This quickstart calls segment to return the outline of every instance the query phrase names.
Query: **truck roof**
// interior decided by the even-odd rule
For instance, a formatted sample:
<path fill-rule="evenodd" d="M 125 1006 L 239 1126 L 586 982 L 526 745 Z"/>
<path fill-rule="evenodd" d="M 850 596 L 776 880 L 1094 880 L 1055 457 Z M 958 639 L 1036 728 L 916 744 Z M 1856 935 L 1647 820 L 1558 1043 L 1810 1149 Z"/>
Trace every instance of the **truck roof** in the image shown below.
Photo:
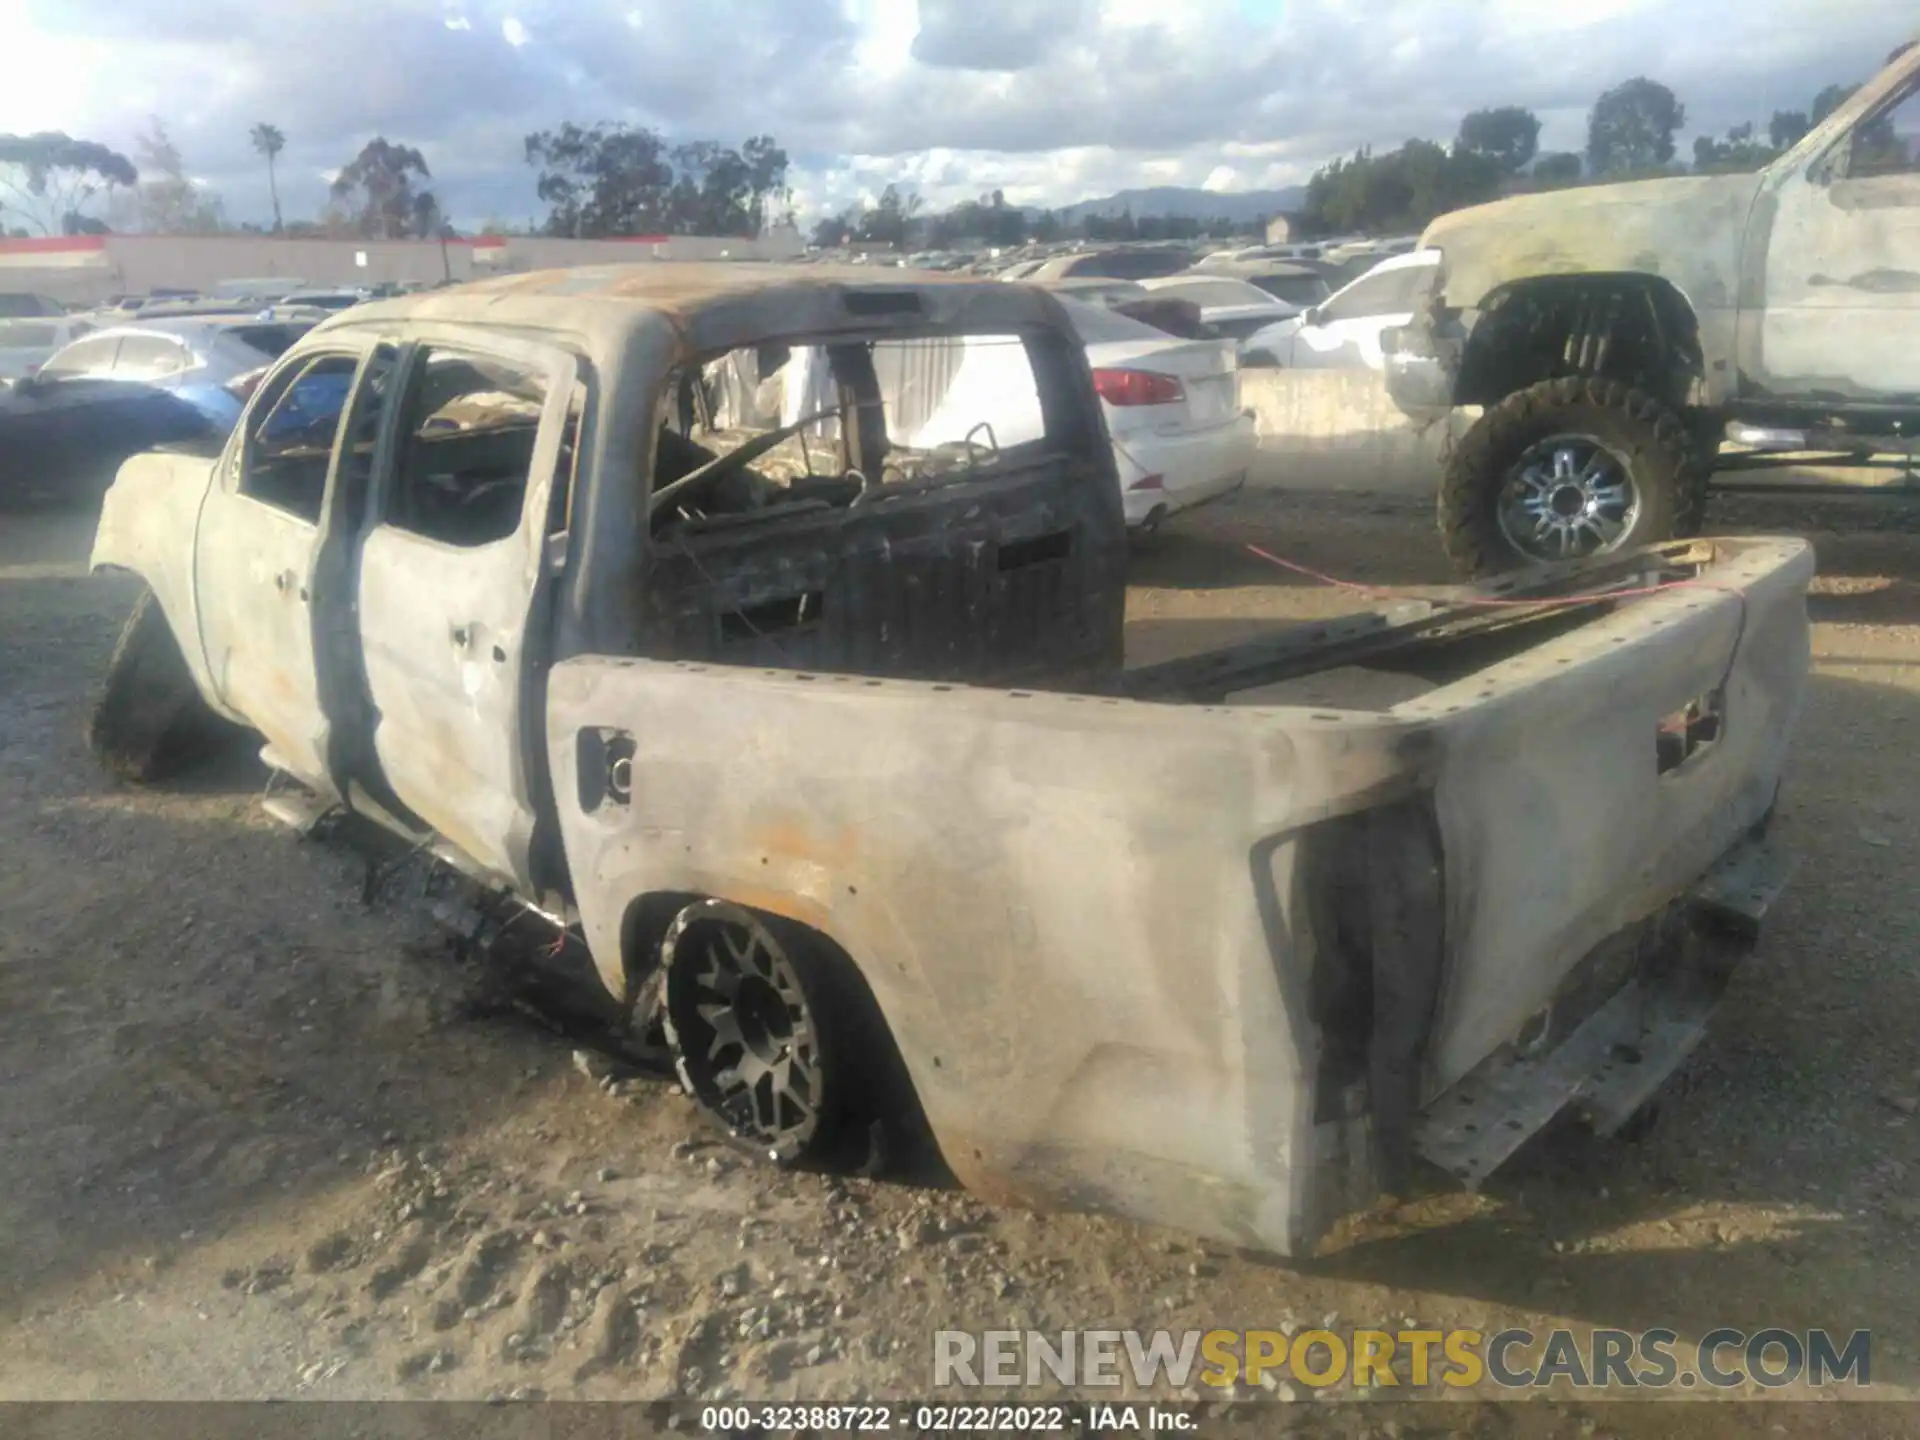
<path fill-rule="evenodd" d="M 515 273 L 364 303 L 326 322 L 327 331 L 420 320 L 550 331 L 609 341 L 656 327 L 671 328 L 681 342 L 700 352 L 786 335 L 899 328 L 958 327 L 987 333 L 1040 325 L 1070 328 L 1055 299 L 1039 289 L 983 277 L 846 266 L 717 262 L 650 261 Z"/>

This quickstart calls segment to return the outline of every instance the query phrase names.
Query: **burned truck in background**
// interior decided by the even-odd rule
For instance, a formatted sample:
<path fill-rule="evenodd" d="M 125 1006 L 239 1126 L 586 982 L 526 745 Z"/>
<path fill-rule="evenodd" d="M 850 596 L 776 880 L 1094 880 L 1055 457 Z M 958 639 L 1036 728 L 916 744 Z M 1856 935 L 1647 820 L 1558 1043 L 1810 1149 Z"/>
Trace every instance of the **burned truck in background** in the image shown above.
<path fill-rule="evenodd" d="M 1605 1128 L 1631 1112 L 1685 1053 L 1782 877 L 1766 836 L 1807 669 L 1807 547 L 1784 539 L 1685 543 L 1544 570 L 1482 590 L 1293 627 L 1141 670 L 1122 668 L 1127 549 L 1117 478 L 1085 357 L 1057 300 L 1030 286 L 779 267 L 644 265 L 529 274 L 356 308 L 316 329 L 268 374 L 217 462 L 161 453 L 129 461 L 105 502 L 92 562 L 145 580 L 93 720 L 95 751 L 127 778 L 160 779 L 206 711 L 261 732 L 282 818 L 360 814 L 580 936 L 634 1026 L 663 1032 L 688 1089 L 736 1136 L 782 1163 L 826 1156 L 890 1102 L 917 1109 L 956 1175 L 985 1194 L 1102 1208 L 1292 1255 L 1426 1157 L 1473 1184 L 1551 1117 L 1580 1104 Z M 995 336 L 1026 357 L 1041 433 L 1002 446 L 987 415 L 958 442 L 915 451 L 897 439 L 942 393 L 941 346 Z M 825 353 L 832 380 L 824 407 L 754 431 L 711 393 L 716 363 L 749 346 L 762 376 L 797 346 Z"/>
<path fill-rule="evenodd" d="M 1908 454 L 1920 423 L 1920 354 L 1910 340 L 1920 316 L 1920 48 L 1908 46 L 1797 144 L 1758 174 L 1688 176 L 1585 187 L 1511 198 L 1440 217 L 1420 242 L 1441 255 L 1412 323 L 1385 336 L 1388 391 L 1411 417 L 1427 422 L 1460 407 L 1485 407 L 1449 456 L 1438 501 L 1441 538 L 1458 569 L 1473 576 L 1698 533 L 1723 439 L 1764 450 L 1842 452 L 1857 461 L 1886 450 Z"/>

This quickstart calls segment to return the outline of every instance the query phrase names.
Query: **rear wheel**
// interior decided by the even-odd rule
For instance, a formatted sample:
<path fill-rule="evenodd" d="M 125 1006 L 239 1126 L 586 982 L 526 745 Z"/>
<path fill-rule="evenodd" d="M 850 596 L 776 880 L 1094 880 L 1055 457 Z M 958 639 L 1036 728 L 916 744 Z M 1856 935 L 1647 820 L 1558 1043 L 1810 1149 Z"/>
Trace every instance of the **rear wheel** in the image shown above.
<path fill-rule="evenodd" d="M 1695 449 L 1679 417 L 1650 396 L 1612 380 L 1569 378 L 1538 383 L 1490 407 L 1461 440 L 1448 463 L 1438 502 L 1442 542 L 1457 568 L 1470 577 L 1605 553 L 1668 539 L 1693 527 L 1705 487 L 1696 477 Z"/>
<path fill-rule="evenodd" d="M 665 1030 L 683 1086 L 740 1141 L 780 1163 L 825 1159 L 847 1130 L 861 1099 L 853 1072 L 860 1058 L 852 1027 L 865 994 L 855 995 L 838 957 L 827 954 L 799 927 L 724 901 L 709 899 L 686 906 L 672 922 L 661 942 L 665 980 Z"/>
<path fill-rule="evenodd" d="M 218 723 L 201 698 L 167 618 L 150 590 L 143 589 L 123 628 L 87 726 L 87 739 L 94 754 L 107 769 L 127 780 L 144 783 L 161 779 L 180 768 Z"/>

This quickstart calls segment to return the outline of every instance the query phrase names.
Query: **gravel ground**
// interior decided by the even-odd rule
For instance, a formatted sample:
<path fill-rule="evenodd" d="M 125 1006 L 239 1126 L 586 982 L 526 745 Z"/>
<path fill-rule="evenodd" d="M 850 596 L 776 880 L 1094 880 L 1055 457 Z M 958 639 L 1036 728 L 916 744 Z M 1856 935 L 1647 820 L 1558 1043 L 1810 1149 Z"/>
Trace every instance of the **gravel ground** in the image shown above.
<path fill-rule="evenodd" d="M 1874 1331 L 1872 1395 L 1909 1398 L 1920 1384 L 1915 1295 L 1920 1292 L 1920 1057 L 1913 1046 L 1920 897 L 1904 866 L 1920 835 L 1920 510 L 1744 498 L 1718 504 L 1717 530 L 1812 532 L 1823 569 L 1813 602 L 1817 672 L 1783 806 L 1783 835 L 1803 856 L 1798 877 L 1650 1135 L 1632 1145 L 1569 1141 L 1536 1147 L 1478 1197 L 1436 1190 L 1376 1219 L 1329 1253 L 1291 1266 L 1102 1217 L 995 1210 L 924 1175 L 876 1180 L 769 1172 L 723 1146 L 667 1081 L 598 1051 L 593 1012 L 562 986 L 534 1002 L 442 939 L 406 870 L 369 887 L 362 852 L 335 840 L 298 841 L 259 813 L 260 770 L 244 754 L 166 790 L 126 789 L 98 773 L 80 739 L 86 703 L 131 595 L 123 584 L 83 576 L 88 516 L 0 516 L 0 1091 L 0 1398 L 908 1397 L 926 1393 L 935 1328 L 1374 1325 L 1672 1328 L 1691 1339 L 1719 1325 Z M 1140 549 L 1129 615 L 1136 660 L 1195 650 L 1284 618 L 1338 613 L 1356 597 L 1255 560 L 1244 540 L 1356 583 L 1419 589 L 1447 578 L 1425 513 L 1408 505 L 1258 493 L 1188 517 Z M 1246 1435 L 1305 1416 L 1343 1433 L 1518 1432 L 1509 1407 L 1388 1412 L 1378 1404 L 1274 1407 Z M 1910 1408 L 1808 1405 L 1710 1417 L 1727 1432 L 1904 1433 Z M 1667 1432 L 1668 1406 L 1598 1406 L 1555 1413 L 1564 1434 Z"/>

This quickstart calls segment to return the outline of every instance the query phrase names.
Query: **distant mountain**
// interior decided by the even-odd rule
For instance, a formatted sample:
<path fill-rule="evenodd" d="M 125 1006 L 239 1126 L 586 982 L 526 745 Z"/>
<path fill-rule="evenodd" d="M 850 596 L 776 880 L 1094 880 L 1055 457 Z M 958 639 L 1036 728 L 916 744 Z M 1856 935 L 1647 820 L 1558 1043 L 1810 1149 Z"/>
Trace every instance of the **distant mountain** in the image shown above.
<path fill-rule="evenodd" d="M 1130 208 L 1135 217 L 1154 215 L 1202 219 L 1221 217 L 1237 222 L 1296 211 L 1305 203 L 1306 189 L 1300 185 L 1277 189 L 1239 192 L 1215 192 L 1193 187 L 1162 186 L 1124 190 L 1103 198 L 1082 201 L 1057 210 L 1064 222 L 1076 223 L 1092 215 L 1115 216 Z"/>

